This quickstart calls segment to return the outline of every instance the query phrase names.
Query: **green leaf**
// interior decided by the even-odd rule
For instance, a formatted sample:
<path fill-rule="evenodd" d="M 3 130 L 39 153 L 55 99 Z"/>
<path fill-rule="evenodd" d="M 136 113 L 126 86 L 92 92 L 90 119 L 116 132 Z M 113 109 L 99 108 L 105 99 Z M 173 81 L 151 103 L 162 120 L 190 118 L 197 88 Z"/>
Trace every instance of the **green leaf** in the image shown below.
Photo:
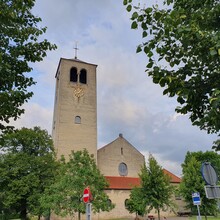
<path fill-rule="evenodd" d="M 138 22 L 142 22 L 144 20 L 144 16 L 142 15 L 141 14 L 138 18 Z"/>
<path fill-rule="evenodd" d="M 210 48 L 210 55 L 213 56 L 217 54 L 217 50 L 216 52 L 215 48 Z"/>
<path fill-rule="evenodd" d="M 148 28 L 146 23 L 144 21 L 143 23 L 142 21 L 141 26 L 143 30 L 147 30 Z"/>
<path fill-rule="evenodd" d="M 181 97 L 179 96 L 177 99 L 177 100 L 180 104 L 184 104 L 185 102 L 185 100 Z"/>
<path fill-rule="evenodd" d="M 136 53 L 138 53 L 142 51 L 142 47 L 143 46 L 139 45 L 136 50 Z"/>
<path fill-rule="evenodd" d="M 163 96 L 164 95 L 168 94 L 169 90 L 167 89 L 166 88 L 163 92 Z"/>
<path fill-rule="evenodd" d="M 159 20 L 162 14 L 158 11 L 159 12 L 155 12 L 154 17 L 156 20 Z"/>
<path fill-rule="evenodd" d="M 163 87 L 165 86 L 166 80 L 163 78 L 162 77 L 159 81 L 160 86 Z"/>
<path fill-rule="evenodd" d="M 126 9 L 129 13 L 132 9 L 132 5 L 128 5 Z"/>
<path fill-rule="evenodd" d="M 136 21 L 133 21 L 131 27 L 133 29 L 137 29 L 138 25 Z"/>
<path fill-rule="evenodd" d="M 148 54 L 150 50 L 151 49 L 147 46 L 144 47 L 144 51 L 147 55 Z"/>
<path fill-rule="evenodd" d="M 174 62 L 170 62 L 170 66 L 173 67 L 174 67 L 175 63 Z"/>
<path fill-rule="evenodd" d="M 184 19 L 188 16 L 185 15 L 181 15 L 180 18 L 182 19 Z"/>
<path fill-rule="evenodd" d="M 148 14 L 152 12 L 154 10 L 150 7 L 149 7 L 145 9 L 145 13 Z"/>
<path fill-rule="evenodd" d="M 143 38 L 147 37 L 148 33 L 145 31 L 143 31 L 142 38 Z"/>
<path fill-rule="evenodd" d="M 138 18 L 138 16 L 139 16 L 137 12 L 134 12 L 131 17 L 132 20 L 136 20 L 134 19 Z"/>
<path fill-rule="evenodd" d="M 127 3 L 127 0 L 123 0 L 123 5 L 127 5 L 128 1 Z"/>
<path fill-rule="evenodd" d="M 153 62 L 149 62 L 147 65 L 147 68 L 152 68 L 153 64 Z"/>
<path fill-rule="evenodd" d="M 169 4 L 173 3 L 173 0 L 167 0 L 167 5 L 171 5 Z"/>
<path fill-rule="evenodd" d="M 148 57 L 152 57 L 153 56 L 153 52 L 151 51 L 148 52 Z"/>

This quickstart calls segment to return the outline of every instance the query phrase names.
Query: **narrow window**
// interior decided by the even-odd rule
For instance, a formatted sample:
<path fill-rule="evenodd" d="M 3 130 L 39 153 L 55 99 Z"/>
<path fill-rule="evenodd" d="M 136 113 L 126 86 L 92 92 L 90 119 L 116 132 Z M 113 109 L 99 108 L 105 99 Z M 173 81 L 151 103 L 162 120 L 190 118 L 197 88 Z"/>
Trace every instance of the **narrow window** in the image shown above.
<path fill-rule="evenodd" d="M 75 124 L 81 124 L 81 117 L 80 116 L 76 116 L 75 119 Z"/>
<path fill-rule="evenodd" d="M 123 155 L 123 148 L 121 148 L 121 155 Z"/>
<path fill-rule="evenodd" d="M 72 67 L 70 71 L 70 81 L 73 82 L 77 82 L 77 69 L 78 68 Z"/>
<path fill-rule="evenodd" d="M 109 208 L 112 204 L 112 201 L 109 199 L 107 199 L 107 205 Z"/>
<path fill-rule="evenodd" d="M 84 69 L 83 68 L 80 72 L 80 83 L 85 84 L 87 83 L 87 71 Z"/>

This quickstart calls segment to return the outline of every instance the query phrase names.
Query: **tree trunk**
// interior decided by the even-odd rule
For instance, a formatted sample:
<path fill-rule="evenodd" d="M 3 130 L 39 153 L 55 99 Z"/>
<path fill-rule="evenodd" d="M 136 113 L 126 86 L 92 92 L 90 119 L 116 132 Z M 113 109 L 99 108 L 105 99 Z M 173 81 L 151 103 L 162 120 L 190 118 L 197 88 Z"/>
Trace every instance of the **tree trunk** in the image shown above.
<path fill-rule="evenodd" d="M 51 213 L 50 208 L 48 214 L 44 219 L 45 220 L 50 220 Z"/>
<path fill-rule="evenodd" d="M 27 220 L 28 219 L 27 216 L 27 212 L 26 207 L 22 209 L 20 213 L 21 220 Z"/>
<path fill-rule="evenodd" d="M 78 220 L 81 220 L 81 213 L 82 212 L 78 211 Z"/>
<path fill-rule="evenodd" d="M 157 209 L 158 216 L 158 220 L 160 220 L 160 209 Z"/>
<path fill-rule="evenodd" d="M 28 220 L 27 215 L 27 209 L 26 204 L 27 206 L 26 201 L 26 199 L 24 199 L 21 201 L 20 216 L 21 220 Z"/>

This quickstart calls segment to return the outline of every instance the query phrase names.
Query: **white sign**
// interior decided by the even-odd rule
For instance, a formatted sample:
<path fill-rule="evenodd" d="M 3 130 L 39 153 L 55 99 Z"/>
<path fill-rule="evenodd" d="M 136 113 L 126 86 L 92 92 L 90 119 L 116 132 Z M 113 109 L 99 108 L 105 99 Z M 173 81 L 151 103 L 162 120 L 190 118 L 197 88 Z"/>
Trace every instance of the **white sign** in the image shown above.
<path fill-rule="evenodd" d="M 194 192 L 196 193 L 192 193 L 193 204 L 196 205 L 200 205 L 201 203 L 200 197 L 200 193 L 198 192 Z"/>
<path fill-rule="evenodd" d="M 220 186 L 207 186 L 206 184 L 205 189 L 206 197 L 209 199 L 219 199 L 220 197 Z"/>

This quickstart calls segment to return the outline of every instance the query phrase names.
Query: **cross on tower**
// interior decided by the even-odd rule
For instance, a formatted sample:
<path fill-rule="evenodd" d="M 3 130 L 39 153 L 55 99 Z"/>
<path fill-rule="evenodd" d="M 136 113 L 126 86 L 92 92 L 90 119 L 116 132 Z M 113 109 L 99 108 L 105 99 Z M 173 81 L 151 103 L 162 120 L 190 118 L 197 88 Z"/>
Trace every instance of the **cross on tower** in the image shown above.
<path fill-rule="evenodd" d="M 74 50 L 75 48 L 75 59 L 77 59 L 77 50 L 79 50 L 77 47 L 77 41 L 75 44 Z"/>

